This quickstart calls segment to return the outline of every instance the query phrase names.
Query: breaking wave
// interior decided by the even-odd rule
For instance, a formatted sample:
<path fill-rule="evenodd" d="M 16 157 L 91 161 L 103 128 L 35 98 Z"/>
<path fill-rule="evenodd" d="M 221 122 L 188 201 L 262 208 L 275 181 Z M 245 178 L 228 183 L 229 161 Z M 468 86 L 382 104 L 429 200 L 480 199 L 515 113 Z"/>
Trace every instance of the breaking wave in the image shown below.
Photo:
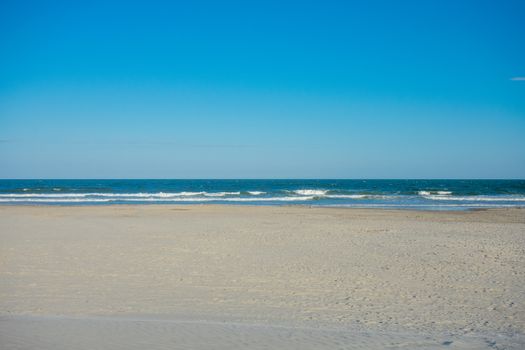
<path fill-rule="evenodd" d="M 449 195 L 453 193 L 450 191 L 419 191 L 418 194 L 422 196 L 437 195 Z"/>
<path fill-rule="evenodd" d="M 300 195 L 304 195 L 321 196 L 326 195 L 328 192 L 328 190 L 308 189 L 303 189 L 299 190 L 294 190 L 293 192 Z"/>
<path fill-rule="evenodd" d="M 469 180 L 290 180 L 283 180 L 0 180 L 0 204 L 60 204 L 67 205 L 84 204 L 88 205 L 107 204 L 207 204 L 237 204 L 264 205 L 297 204 L 313 206 L 326 206 L 422 208 L 441 208 L 514 207 L 525 207 L 525 180 L 497 180 L 491 181 Z"/>

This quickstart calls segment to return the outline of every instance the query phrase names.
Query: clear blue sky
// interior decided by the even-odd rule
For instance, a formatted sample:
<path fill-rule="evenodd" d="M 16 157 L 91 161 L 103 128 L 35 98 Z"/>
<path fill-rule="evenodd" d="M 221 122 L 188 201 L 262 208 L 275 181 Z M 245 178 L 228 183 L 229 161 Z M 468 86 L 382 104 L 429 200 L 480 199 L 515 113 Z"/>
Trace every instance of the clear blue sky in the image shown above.
<path fill-rule="evenodd" d="M 24 1 L 4 0 L 0 2 L 0 178 L 525 178 L 525 77 L 525 38 L 525 1 L 267 1 Z"/>

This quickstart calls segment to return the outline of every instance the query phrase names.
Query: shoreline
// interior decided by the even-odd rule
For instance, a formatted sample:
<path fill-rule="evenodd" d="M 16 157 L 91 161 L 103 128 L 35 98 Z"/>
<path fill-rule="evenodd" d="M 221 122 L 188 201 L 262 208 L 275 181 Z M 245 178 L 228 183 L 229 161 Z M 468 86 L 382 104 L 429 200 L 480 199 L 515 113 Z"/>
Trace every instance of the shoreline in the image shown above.
<path fill-rule="evenodd" d="M 195 203 L 157 203 L 153 202 L 151 203 L 143 202 L 135 204 L 125 203 L 101 203 L 95 204 L 87 202 L 85 203 L 47 203 L 41 204 L 28 202 L 24 203 L 22 202 L 18 203 L 0 202 L 0 207 L 59 207 L 63 208 L 74 207 L 143 207 L 151 206 L 166 207 L 199 207 L 203 206 L 234 207 L 287 207 L 310 208 L 342 209 L 359 210 L 381 210 L 404 211 L 429 212 L 455 212 L 495 210 L 511 210 L 516 209 L 521 210 L 525 210 L 525 205 L 504 204 L 502 205 L 474 205 L 470 204 L 460 205 L 445 204 L 423 205 L 401 205 L 393 204 L 389 205 L 381 204 L 358 205 L 348 204 L 311 204 L 307 203 L 303 204 L 299 203 L 295 204 L 261 204 L 219 203 L 200 202 L 196 201 Z"/>
<path fill-rule="evenodd" d="M 187 204 L 181 203 L 140 203 L 136 204 L 124 203 L 90 204 L 83 203 L 77 204 L 67 204 L 55 203 L 51 204 L 23 203 L 1 203 L 0 208 L 5 207 L 12 207 L 57 208 L 87 208 L 110 207 L 163 207 L 167 208 L 176 207 L 182 208 L 191 207 L 198 207 L 251 208 L 300 208 L 323 209 L 338 209 L 361 210 L 381 210 L 404 211 L 413 211 L 418 212 L 422 211 L 441 212 L 454 212 L 457 210 L 443 210 L 421 209 L 409 209 L 412 207 L 365 207 L 342 205 L 328 205 L 306 204 L 241 204 L 235 203 L 231 204 L 227 203 L 191 203 Z M 525 206 L 519 206 L 495 207 L 487 207 L 473 208 L 469 207 L 459 211 L 511 210 L 515 209 L 520 210 L 525 210 Z M 422 205 L 420 207 L 429 207 Z M 417 208 L 415 206 L 411 208 Z"/>
<path fill-rule="evenodd" d="M 92 209 L 96 211 L 113 210 L 113 209 L 122 210 L 171 211 L 187 211 L 202 210 L 206 212 L 229 211 L 245 211 L 278 212 L 284 209 L 300 212 L 304 210 L 312 213 L 324 211 L 352 215 L 368 215 L 393 214 L 394 218 L 400 214 L 403 218 L 405 214 L 414 215 L 419 219 L 430 218 L 434 219 L 443 218 L 469 218 L 488 221 L 525 223 L 525 207 L 481 208 L 466 208 L 458 210 L 414 209 L 409 208 L 359 207 L 325 206 L 302 204 L 264 205 L 238 204 L 212 204 L 208 203 L 198 204 L 169 204 L 161 203 L 139 204 L 129 204 L 105 204 L 91 205 L 81 204 L 77 205 L 51 204 L 0 204 L 0 212 L 5 211 L 22 209 L 39 210 L 55 210 L 88 211 Z"/>

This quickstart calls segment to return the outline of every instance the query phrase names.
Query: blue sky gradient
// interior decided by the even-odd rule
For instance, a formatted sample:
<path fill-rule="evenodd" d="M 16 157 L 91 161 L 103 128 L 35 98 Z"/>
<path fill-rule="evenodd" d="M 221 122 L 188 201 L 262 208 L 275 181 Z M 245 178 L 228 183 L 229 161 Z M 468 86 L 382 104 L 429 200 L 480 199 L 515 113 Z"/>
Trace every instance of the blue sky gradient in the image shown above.
<path fill-rule="evenodd" d="M 0 2 L 0 178 L 525 178 L 525 79 L 525 50 L 524 1 L 114 1 L 4 1 Z"/>

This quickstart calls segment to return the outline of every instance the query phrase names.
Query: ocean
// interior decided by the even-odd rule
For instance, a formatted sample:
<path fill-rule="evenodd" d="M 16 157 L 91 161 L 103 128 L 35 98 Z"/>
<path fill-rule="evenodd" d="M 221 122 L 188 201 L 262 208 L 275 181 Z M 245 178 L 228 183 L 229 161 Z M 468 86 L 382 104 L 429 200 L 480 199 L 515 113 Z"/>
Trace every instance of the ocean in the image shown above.
<path fill-rule="evenodd" d="M 0 204 L 7 205 L 97 205 L 120 204 L 203 204 L 270 205 L 295 205 L 367 208 L 399 208 L 445 210 L 457 210 L 479 208 L 525 207 L 525 180 L 330 180 L 148 180 L 122 180 L 0 180 Z"/>

